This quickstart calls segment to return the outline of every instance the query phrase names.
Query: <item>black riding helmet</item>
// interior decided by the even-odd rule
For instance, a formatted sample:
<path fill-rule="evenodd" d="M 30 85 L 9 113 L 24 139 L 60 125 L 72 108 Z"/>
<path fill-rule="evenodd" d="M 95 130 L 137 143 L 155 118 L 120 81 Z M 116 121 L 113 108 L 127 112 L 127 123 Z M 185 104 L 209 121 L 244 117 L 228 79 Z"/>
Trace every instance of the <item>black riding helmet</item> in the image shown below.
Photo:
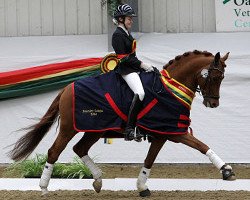
<path fill-rule="evenodd" d="M 125 28 L 127 29 L 127 28 L 124 23 L 125 21 L 125 17 L 135 17 L 137 16 L 133 9 L 130 5 L 126 4 L 122 4 L 118 6 L 113 15 L 114 19 L 113 20 L 116 25 L 118 22 L 123 23 Z M 119 19 L 122 18 L 122 21 Z"/>
<path fill-rule="evenodd" d="M 125 17 L 132 16 L 130 17 L 135 17 L 137 16 L 134 11 L 132 7 L 130 5 L 126 4 L 122 4 L 118 6 L 113 15 L 114 19 L 115 19 L 119 22 L 125 23 L 124 22 Z M 119 21 L 120 16 L 121 17 L 123 18 L 123 21 Z"/>
<path fill-rule="evenodd" d="M 129 16 L 136 17 L 136 15 L 133 9 L 130 5 L 126 4 L 122 4 L 118 6 L 114 13 L 114 18 L 118 20 L 119 17 L 123 17 L 124 15 L 124 17 Z"/>

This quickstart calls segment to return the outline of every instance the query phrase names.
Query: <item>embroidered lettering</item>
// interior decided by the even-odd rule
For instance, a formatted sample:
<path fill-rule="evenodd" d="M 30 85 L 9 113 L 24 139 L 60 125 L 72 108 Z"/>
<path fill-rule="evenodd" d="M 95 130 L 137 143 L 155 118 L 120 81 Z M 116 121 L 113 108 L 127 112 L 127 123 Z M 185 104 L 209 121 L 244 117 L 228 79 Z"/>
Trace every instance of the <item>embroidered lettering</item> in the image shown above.
<path fill-rule="evenodd" d="M 97 116 L 97 115 L 102 113 L 105 112 L 101 109 L 85 109 L 87 110 L 82 110 L 82 113 L 85 114 L 89 114 L 91 116 Z"/>

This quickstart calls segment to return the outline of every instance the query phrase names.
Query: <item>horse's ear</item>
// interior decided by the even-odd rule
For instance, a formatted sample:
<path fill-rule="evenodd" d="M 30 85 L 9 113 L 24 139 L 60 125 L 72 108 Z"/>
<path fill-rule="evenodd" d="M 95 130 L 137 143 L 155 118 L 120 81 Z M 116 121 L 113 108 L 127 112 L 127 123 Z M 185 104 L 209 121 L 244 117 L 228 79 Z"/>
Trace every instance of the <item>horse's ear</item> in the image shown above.
<path fill-rule="evenodd" d="M 228 58 L 230 52 L 229 52 L 226 54 L 221 58 L 223 62 L 224 61 L 225 62 Z"/>
<path fill-rule="evenodd" d="M 220 59 L 220 52 L 216 53 L 214 60 L 214 64 L 217 65 L 219 65 Z"/>

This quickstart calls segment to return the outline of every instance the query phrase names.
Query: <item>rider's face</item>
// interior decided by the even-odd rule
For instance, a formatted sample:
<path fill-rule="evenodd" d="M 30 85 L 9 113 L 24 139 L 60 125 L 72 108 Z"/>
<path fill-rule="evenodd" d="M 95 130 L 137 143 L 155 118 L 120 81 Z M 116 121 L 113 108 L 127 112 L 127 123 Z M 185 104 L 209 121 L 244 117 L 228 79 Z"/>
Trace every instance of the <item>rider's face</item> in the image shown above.
<path fill-rule="evenodd" d="M 127 29 L 131 29 L 132 27 L 133 21 L 132 17 L 128 16 L 126 17 L 125 18 L 125 22 L 124 23 Z"/>

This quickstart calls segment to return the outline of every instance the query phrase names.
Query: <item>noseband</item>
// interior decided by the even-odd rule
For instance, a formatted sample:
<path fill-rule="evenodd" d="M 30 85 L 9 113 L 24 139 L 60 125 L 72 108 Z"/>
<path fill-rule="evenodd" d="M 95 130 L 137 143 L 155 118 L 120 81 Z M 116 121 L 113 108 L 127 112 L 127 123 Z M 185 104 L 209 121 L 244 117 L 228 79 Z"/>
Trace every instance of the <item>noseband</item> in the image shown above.
<path fill-rule="evenodd" d="M 213 81 L 213 77 L 211 77 L 211 72 L 214 70 L 216 70 L 220 72 L 221 74 L 222 75 L 218 78 L 223 79 L 224 77 L 224 71 L 218 68 L 220 67 L 216 66 L 214 62 L 212 63 L 211 63 L 206 75 L 204 87 L 206 89 L 202 89 L 199 84 L 198 87 L 197 86 L 196 91 L 202 95 L 204 99 L 206 99 L 210 98 L 218 100 L 220 97 L 219 95 L 215 95 L 211 94 L 211 88 Z"/>

